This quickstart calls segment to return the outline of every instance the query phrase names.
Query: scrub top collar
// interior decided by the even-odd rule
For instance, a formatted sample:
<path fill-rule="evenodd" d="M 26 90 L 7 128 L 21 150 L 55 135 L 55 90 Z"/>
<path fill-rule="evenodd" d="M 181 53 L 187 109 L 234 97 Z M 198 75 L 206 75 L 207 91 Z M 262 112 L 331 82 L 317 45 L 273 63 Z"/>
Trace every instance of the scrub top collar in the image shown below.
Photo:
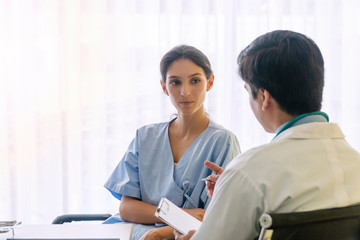
<path fill-rule="evenodd" d="M 316 112 L 306 113 L 302 114 L 297 116 L 291 120 L 279 126 L 275 133 L 276 133 L 275 137 L 272 139 L 274 139 L 282 132 L 289 128 L 303 124 L 307 123 L 316 122 L 329 122 L 329 118 L 327 114 L 325 112 L 317 111 Z"/>

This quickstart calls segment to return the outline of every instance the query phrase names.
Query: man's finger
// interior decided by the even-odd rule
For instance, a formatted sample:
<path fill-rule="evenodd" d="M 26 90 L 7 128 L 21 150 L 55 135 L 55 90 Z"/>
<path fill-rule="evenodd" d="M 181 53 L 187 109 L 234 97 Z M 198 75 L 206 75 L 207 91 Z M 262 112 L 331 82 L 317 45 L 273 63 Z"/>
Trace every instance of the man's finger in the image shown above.
<path fill-rule="evenodd" d="M 218 174 L 223 174 L 221 173 L 225 170 L 216 164 L 209 161 L 205 161 L 204 165 L 210 169 L 211 170 Z"/>

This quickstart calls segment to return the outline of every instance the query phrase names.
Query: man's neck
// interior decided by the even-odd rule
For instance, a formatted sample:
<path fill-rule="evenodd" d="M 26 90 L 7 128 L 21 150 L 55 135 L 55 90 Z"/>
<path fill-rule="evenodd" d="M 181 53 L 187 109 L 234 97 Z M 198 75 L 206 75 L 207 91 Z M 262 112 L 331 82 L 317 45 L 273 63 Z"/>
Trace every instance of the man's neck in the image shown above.
<path fill-rule="evenodd" d="M 288 122 L 298 115 L 291 115 L 281 110 L 278 110 L 277 112 L 273 114 L 273 120 L 269 130 L 269 132 L 274 133 L 275 133 L 280 126 Z"/>

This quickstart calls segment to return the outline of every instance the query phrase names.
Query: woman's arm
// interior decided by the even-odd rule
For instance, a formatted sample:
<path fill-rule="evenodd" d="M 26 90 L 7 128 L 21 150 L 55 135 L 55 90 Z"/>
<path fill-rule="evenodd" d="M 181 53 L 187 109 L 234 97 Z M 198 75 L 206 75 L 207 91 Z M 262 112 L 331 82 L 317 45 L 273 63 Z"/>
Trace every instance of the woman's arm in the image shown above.
<path fill-rule="evenodd" d="M 205 209 L 200 208 L 192 209 L 188 209 L 182 208 L 183 210 L 191 215 L 200 221 L 202 221 L 205 213 Z"/>
<path fill-rule="evenodd" d="M 120 216 L 122 220 L 136 223 L 147 224 L 153 224 L 161 221 L 154 215 L 157 208 L 157 206 L 144 202 L 135 198 L 123 195 L 121 201 L 119 209 Z M 200 208 L 195 209 L 183 209 L 191 215 L 198 219 L 202 222 L 203 215 L 204 217 L 205 210 Z"/>
<path fill-rule="evenodd" d="M 144 202 L 135 198 L 123 195 L 121 201 L 121 203 L 119 209 L 120 216 L 122 220 L 136 223 L 147 224 L 153 224 L 157 222 L 162 222 L 154 215 L 157 208 L 157 206 Z"/>

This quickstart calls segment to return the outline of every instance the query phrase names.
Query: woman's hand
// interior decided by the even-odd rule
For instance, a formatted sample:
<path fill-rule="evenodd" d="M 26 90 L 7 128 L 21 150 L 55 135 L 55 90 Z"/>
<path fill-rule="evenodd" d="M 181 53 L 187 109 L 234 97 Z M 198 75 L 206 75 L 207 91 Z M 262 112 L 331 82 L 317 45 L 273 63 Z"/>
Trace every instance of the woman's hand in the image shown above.
<path fill-rule="evenodd" d="M 204 164 L 207 167 L 211 170 L 215 172 L 217 174 L 213 174 L 207 177 L 210 179 L 206 181 L 206 187 L 207 195 L 211 198 L 213 195 L 214 190 L 215 186 L 216 183 L 221 174 L 223 173 L 224 169 L 222 168 L 216 164 L 209 161 L 205 161 Z"/>
<path fill-rule="evenodd" d="M 173 229 L 171 227 L 167 226 L 164 227 L 154 228 L 153 228 L 147 231 L 139 240 L 161 240 L 165 238 L 169 238 L 174 237 Z"/>
<path fill-rule="evenodd" d="M 205 210 L 201 208 L 191 209 L 187 209 L 183 208 L 184 212 L 185 211 L 200 221 L 202 221 L 205 213 Z"/>

